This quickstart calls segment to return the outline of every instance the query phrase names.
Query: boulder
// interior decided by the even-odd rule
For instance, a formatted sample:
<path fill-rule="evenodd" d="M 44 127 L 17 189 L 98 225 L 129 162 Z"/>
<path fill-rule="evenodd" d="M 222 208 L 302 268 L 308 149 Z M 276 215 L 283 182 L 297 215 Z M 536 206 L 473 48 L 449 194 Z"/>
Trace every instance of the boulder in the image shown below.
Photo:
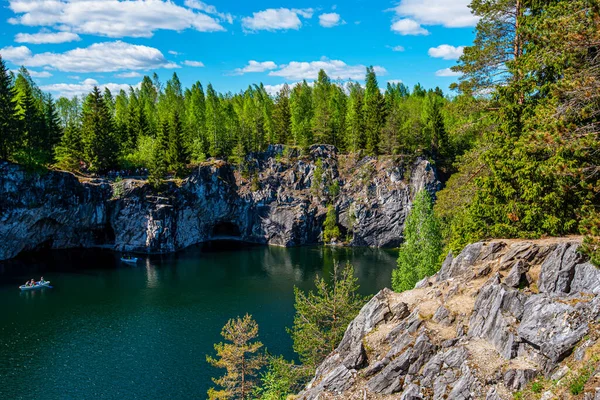
<path fill-rule="evenodd" d="M 583 257 L 577 250 L 579 246 L 579 242 L 568 242 L 559 244 L 555 249 L 545 260 L 542 265 L 538 285 L 540 292 L 547 293 L 569 293 L 571 289 L 571 285 L 575 272 L 575 266 L 581 262 Z"/>
<path fill-rule="evenodd" d="M 469 245 L 454 259 L 450 260 L 451 255 L 449 254 L 441 268 L 437 276 L 437 281 L 440 282 L 446 280 L 472 272 L 473 266 L 481 253 L 484 246 L 485 245 L 481 242 Z"/>

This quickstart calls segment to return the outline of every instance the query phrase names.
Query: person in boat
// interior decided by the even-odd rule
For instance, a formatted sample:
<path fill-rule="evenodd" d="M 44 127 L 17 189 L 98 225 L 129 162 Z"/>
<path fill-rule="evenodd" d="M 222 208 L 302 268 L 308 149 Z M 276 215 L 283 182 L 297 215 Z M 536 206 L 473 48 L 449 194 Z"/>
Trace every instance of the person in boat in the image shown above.
<path fill-rule="evenodd" d="M 45 282 L 43 277 L 43 275 L 40 279 L 39 283 L 42 284 Z"/>

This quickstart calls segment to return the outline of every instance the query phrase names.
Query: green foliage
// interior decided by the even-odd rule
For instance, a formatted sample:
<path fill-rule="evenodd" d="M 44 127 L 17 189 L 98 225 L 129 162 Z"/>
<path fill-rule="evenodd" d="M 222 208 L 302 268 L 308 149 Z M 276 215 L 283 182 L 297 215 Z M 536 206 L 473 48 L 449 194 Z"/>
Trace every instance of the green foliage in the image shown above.
<path fill-rule="evenodd" d="M 325 243 L 328 243 L 335 239 L 339 239 L 341 235 L 340 230 L 337 224 L 337 213 L 335 207 L 332 205 L 328 205 L 327 211 L 326 218 L 323 225 L 324 230 L 323 231 L 323 239 Z"/>
<path fill-rule="evenodd" d="M 217 354 L 216 359 L 210 356 L 206 357 L 207 362 L 214 367 L 226 369 L 226 374 L 218 379 L 213 378 L 213 382 L 222 389 L 209 388 L 208 393 L 209 399 L 229 399 L 233 398 L 242 400 L 249 399 L 255 386 L 258 373 L 265 364 L 265 358 L 260 350 L 263 346 L 262 342 L 256 341 L 258 334 L 258 324 L 247 314 L 242 318 L 230 319 L 223 328 L 221 334 L 226 341 L 213 345 Z"/>
<path fill-rule="evenodd" d="M 585 386 L 593 374 L 595 369 L 593 363 L 589 363 L 583 367 L 579 370 L 569 379 L 568 383 L 569 387 L 569 391 L 571 394 L 576 396 L 583 393 Z"/>
<path fill-rule="evenodd" d="M 369 67 L 367 70 L 363 109 L 364 117 L 364 125 L 366 140 L 366 150 L 368 154 L 374 155 L 378 154 L 379 150 L 380 132 L 384 124 L 384 99 L 380 91 L 379 87 L 373 67 Z"/>
<path fill-rule="evenodd" d="M 291 395 L 300 392 L 310 377 L 310 371 L 306 367 L 295 365 L 293 361 L 287 361 L 281 356 L 277 357 L 269 356 L 266 370 L 261 376 L 260 386 L 254 391 L 255 398 L 259 400 L 285 400 Z"/>
<path fill-rule="evenodd" d="M 415 197 L 412 207 L 406 221 L 404 232 L 404 243 L 400 246 L 398 261 L 398 268 L 392 272 L 392 286 L 395 291 L 400 292 L 413 289 L 417 282 L 427 276 L 431 276 L 437 272 L 442 251 L 442 238 L 439 223 L 433 212 L 432 198 L 426 190 L 422 190 Z"/>
<path fill-rule="evenodd" d="M 348 264 L 341 271 L 339 265 L 335 263 L 330 283 L 319 277 L 315 279 L 316 291 L 305 293 L 295 287 L 295 306 L 296 312 L 293 326 L 289 331 L 292 337 L 294 350 L 299 356 L 302 363 L 313 370 L 329 353 L 335 349 L 341 340 L 348 325 L 360 310 L 366 299 L 357 294 L 358 286 L 352 265 Z"/>
<path fill-rule="evenodd" d="M 539 381 L 536 381 L 531 384 L 531 391 L 534 393 L 540 393 L 542 392 L 544 388 L 544 384 L 543 383 Z"/>
<path fill-rule="evenodd" d="M 341 189 L 339 181 L 335 180 L 332 184 L 328 186 L 328 193 L 332 198 L 336 198 L 340 193 Z"/>
<path fill-rule="evenodd" d="M 85 159 L 89 164 L 89 170 L 93 172 L 102 172 L 107 170 L 116 166 L 117 142 L 114 134 L 112 118 L 101 94 L 98 88 L 94 87 L 93 91 L 87 96 L 83 106 L 82 127 L 83 150 Z"/>

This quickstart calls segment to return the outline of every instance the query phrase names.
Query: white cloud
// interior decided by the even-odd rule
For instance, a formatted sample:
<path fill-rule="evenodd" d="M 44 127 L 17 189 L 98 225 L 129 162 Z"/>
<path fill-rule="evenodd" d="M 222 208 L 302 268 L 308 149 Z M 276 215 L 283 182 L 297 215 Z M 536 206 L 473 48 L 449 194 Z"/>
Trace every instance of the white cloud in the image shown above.
<path fill-rule="evenodd" d="M 199 10 L 209 14 L 218 16 L 222 20 L 226 21 L 230 24 L 234 23 L 233 22 L 233 17 L 231 14 L 218 12 L 215 6 L 209 5 L 201 1 L 197 0 L 185 0 L 185 4 L 187 7 Z"/>
<path fill-rule="evenodd" d="M 388 80 L 387 83 L 394 84 L 399 84 L 403 83 L 403 81 L 398 79 L 393 79 L 395 80 Z"/>
<path fill-rule="evenodd" d="M 16 64 L 20 64 L 30 67 L 38 67 L 51 68 L 68 72 L 111 72 L 127 70 L 143 70 L 161 68 L 176 68 L 180 66 L 169 62 L 159 50 L 151 47 L 129 44 L 121 41 L 97 43 L 85 48 L 78 48 L 62 53 L 54 53 L 50 52 L 34 54 L 25 46 L 13 47 L 9 46 L 0 50 L 0 54 L 6 59 Z"/>
<path fill-rule="evenodd" d="M 114 77 L 121 78 L 131 78 L 140 77 L 142 76 L 140 73 L 133 71 L 129 72 L 126 72 L 114 75 L 116 76 Z"/>
<path fill-rule="evenodd" d="M 34 34 L 18 33 L 15 37 L 15 42 L 20 43 L 43 44 L 54 44 L 70 42 L 75 41 L 79 41 L 82 39 L 77 34 L 69 32 L 41 32 Z"/>
<path fill-rule="evenodd" d="M 402 46 L 398 45 L 398 46 L 391 47 L 392 51 L 397 52 L 404 52 L 405 50 L 406 49 Z"/>
<path fill-rule="evenodd" d="M 250 60 L 247 66 L 243 68 L 237 68 L 233 73 L 237 75 L 241 75 L 247 73 L 251 73 L 264 72 L 269 70 L 273 70 L 278 68 L 277 64 L 272 61 L 259 62 L 254 60 Z"/>
<path fill-rule="evenodd" d="M 181 31 L 187 29 L 193 29 L 204 32 L 223 31 L 225 30 L 215 18 L 201 12 L 195 12 L 191 9 L 180 6 L 171 1 L 155 0 L 124 1 L 114 0 L 9 0 L 9 7 L 17 16 L 8 20 L 12 24 L 19 24 L 29 26 L 37 26 L 54 27 L 63 31 L 69 31 L 74 33 L 99 35 L 111 37 L 151 37 L 156 30 L 170 30 Z"/>
<path fill-rule="evenodd" d="M 302 26 L 302 21 L 300 20 L 300 16 L 308 19 L 312 18 L 313 13 L 313 9 L 294 9 L 281 8 L 277 9 L 268 9 L 258 12 L 254 12 L 252 17 L 244 17 L 242 20 L 242 26 L 244 30 L 252 32 L 253 31 L 266 30 L 271 31 L 292 29 L 297 30 Z"/>
<path fill-rule="evenodd" d="M 339 14 L 335 13 L 324 13 L 319 16 L 319 23 L 322 27 L 329 28 L 337 26 L 343 24 L 345 24 L 345 21 L 341 20 L 341 18 Z"/>
<path fill-rule="evenodd" d="M 323 69 L 332 79 L 341 79 L 364 80 L 366 72 L 366 65 L 348 65 L 344 62 L 339 60 L 333 60 L 323 59 L 319 61 L 307 62 L 291 62 L 285 65 L 281 65 L 278 70 L 271 71 L 268 75 L 282 77 L 288 79 L 298 80 L 309 79 L 317 79 L 319 70 Z M 386 69 L 380 66 L 375 66 L 374 69 L 378 75 L 384 75 L 387 73 Z"/>
<path fill-rule="evenodd" d="M 283 87 L 286 83 L 281 83 L 283 84 L 271 85 L 264 85 L 265 91 L 272 96 L 275 96 Z M 288 87 L 289 86 L 290 90 L 294 88 L 297 85 L 302 83 L 302 81 L 298 81 L 300 82 L 287 83 Z M 307 81 L 308 86 L 313 87 L 314 85 L 314 81 Z"/>
<path fill-rule="evenodd" d="M 192 67 L 204 67 L 204 65 L 202 62 L 198 61 L 187 60 L 183 62 L 184 65 Z"/>
<path fill-rule="evenodd" d="M 423 28 L 419 23 L 411 19 L 401 19 L 394 22 L 391 27 L 391 30 L 399 34 L 404 35 L 428 35 L 431 33 L 427 29 Z"/>
<path fill-rule="evenodd" d="M 46 92 L 50 92 L 56 96 L 54 97 L 64 97 L 71 98 L 75 96 L 85 96 L 91 92 L 94 86 L 98 86 L 102 92 L 106 87 L 113 93 L 118 93 L 121 89 L 128 90 L 131 85 L 113 83 L 99 84 L 99 82 L 93 79 L 87 79 L 79 83 L 74 84 L 66 83 L 59 83 L 40 86 L 41 89 Z M 139 87 L 141 83 L 139 83 L 133 87 Z"/>
<path fill-rule="evenodd" d="M 447 69 L 444 69 L 436 71 L 435 75 L 439 77 L 456 77 L 462 75 L 460 74 L 462 73 L 453 71 L 449 68 L 445 68 Z"/>
<path fill-rule="evenodd" d="M 468 27 L 472 27 L 477 24 L 478 18 L 472 15 L 469 6 L 472 0 L 400 0 L 400 3 L 393 9 L 397 15 L 396 19 L 405 18 L 409 18 L 423 25 L 440 25 L 451 28 Z"/>
<path fill-rule="evenodd" d="M 48 78 L 53 76 L 50 72 L 46 71 L 42 71 L 40 72 L 32 70 L 30 70 L 28 71 L 31 76 L 35 78 Z"/>
<path fill-rule="evenodd" d="M 456 47 L 449 45 L 444 44 L 434 48 L 430 48 L 428 51 L 428 55 L 435 58 L 441 58 L 445 60 L 457 60 L 463 54 L 464 46 L 460 46 Z"/>

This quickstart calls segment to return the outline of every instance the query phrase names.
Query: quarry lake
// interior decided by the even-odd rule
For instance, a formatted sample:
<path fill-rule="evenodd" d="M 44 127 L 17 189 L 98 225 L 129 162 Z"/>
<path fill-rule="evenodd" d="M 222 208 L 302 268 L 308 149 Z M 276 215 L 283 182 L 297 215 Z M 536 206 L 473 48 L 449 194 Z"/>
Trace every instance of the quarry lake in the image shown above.
<path fill-rule="evenodd" d="M 0 263 L 0 399 L 173 399 L 206 398 L 206 391 L 211 385 L 211 377 L 222 373 L 205 362 L 206 354 L 214 354 L 213 344 L 221 340 L 220 331 L 229 318 L 251 313 L 260 326 L 259 338 L 271 353 L 293 358 L 292 344 L 285 328 L 292 325 L 294 313 L 294 285 L 305 290 L 312 289 L 316 274 L 330 276 L 335 261 L 353 263 L 362 294 L 368 295 L 390 286 L 391 272 L 396 264 L 397 252 L 383 249 L 304 247 L 290 249 L 247 245 L 234 242 L 215 242 L 186 250 L 173 255 L 142 258 L 135 267 L 121 263 L 118 254 L 102 250 L 71 250 L 43 252 Z M 55 288 L 21 293 L 17 287 L 32 278 L 38 280 L 42 275 Z"/>

